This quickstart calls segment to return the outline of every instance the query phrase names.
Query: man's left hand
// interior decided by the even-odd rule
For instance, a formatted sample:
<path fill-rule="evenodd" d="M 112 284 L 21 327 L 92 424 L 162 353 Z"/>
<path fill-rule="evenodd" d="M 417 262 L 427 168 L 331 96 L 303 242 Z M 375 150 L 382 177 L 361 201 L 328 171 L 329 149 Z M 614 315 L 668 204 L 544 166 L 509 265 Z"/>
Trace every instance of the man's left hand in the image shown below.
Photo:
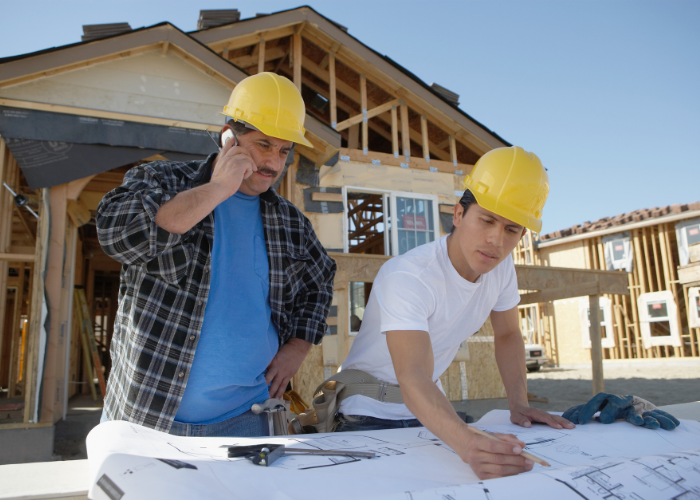
<path fill-rule="evenodd" d="M 281 347 L 267 368 L 266 377 L 266 381 L 269 386 L 269 390 L 270 398 L 274 398 L 281 399 L 285 391 L 289 381 L 297 371 L 311 348 L 311 343 L 301 339 L 292 338 L 283 345 Z"/>
<path fill-rule="evenodd" d="M 562 417 L 557 415 L 553 415 L 545 411 L 527 406 L 523 405 L 517 405 L 515 408 L 511 409 L 511 422 L 517 425 L 528 428 L 531 427 L 532 422 L 539 422 L 544 423 L 556 429 L 560 429 L 564 428 L 571 429 L 575 427 L 575 425 Z"/>

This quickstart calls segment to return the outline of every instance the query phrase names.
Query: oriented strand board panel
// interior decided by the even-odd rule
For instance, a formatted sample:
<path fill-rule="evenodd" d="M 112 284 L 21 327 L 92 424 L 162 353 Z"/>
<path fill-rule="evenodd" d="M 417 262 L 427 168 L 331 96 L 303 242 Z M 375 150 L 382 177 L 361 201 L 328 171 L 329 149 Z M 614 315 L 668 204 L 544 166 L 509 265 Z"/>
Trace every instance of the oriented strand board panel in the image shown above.
<path fill-rule="evenodd" d="M 223 118 L 220 113 L 228 101 L 231 89 L 189 64 L 172 52 L 164 54 L 159 49 L 132 56 L 121 58 L 18 85 L 0 90 L 0 97 L 108 111 L 210 124 L 223 124 Z"/>
<path fill-rule="evenodd" d="M 494 334 L 490 319 L 488 319 L 476 335 L 471 337 L 468 343 L 470 360 L 465 362 L 468 393 L 468 400 L 479 399 L 505 398 L 506 393 L 495 358 L 495 348 L 492 340 Z"/>
<path fill-rule="evenodd" d="M 553 303 L 554 310 L 555 328 L 557 339 L 557 347 L 560 364 L 576 364 L 591 363 L 590 349 L 583 348 L 582 342 L 581 323 L 579 311 L 579 298 L 574 298 L 555 301 Z"/>
<path fill-rule="evenodd" d="M 585 239 L 564 244 L 540 249 L 541 259 L 550 266 L 555 267 L 563 267 L 579 269 L 588 269 L 586 254 L 584 249 Z"/>
<path fill-rule="evenodd" d="M 342 250 L 343 246 L 343 213 L 335 214 L 328 214 L 310 213 L 304 212 L 304 215 L 309 219 L 320 242 L 327 249 L 331 249 Z"/>
<path fill-rule="evenodd" d="M 391 191 L 398 191 L 437 195 L 440 203 L 454 204 L 455 200 L 454 189 L 454 175 L 445 173 L 414 169 L 405 169 L 397 167 L 361 163 L 349 161 L 339 161 L 334 167 L 323 166 L 320 172 L 320 186 L 329 187 L 341 187 L 346 186 L 361 187 Z"/>

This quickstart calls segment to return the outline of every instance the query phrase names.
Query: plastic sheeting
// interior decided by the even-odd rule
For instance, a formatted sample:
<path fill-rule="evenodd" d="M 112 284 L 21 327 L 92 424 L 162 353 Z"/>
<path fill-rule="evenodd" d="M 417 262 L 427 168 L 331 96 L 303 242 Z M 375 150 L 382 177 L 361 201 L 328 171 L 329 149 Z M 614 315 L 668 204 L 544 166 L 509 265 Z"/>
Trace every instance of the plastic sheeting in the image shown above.
<path fill-rule="evenodd" d="M 54 186 L 130 164 L 156 154 L 162 154 L 170 159 L 178 161 L 203 158 L 218 149 L 205 131 L 57 113 L 0 106 L 0 132 L 24 174 L 30 187 L 34 189 Z"/>
<path fill-rule="evenodd" d="M 700 218 L 690 219 L 678 223 L 675 227 L 677 239 L 680 262 L 681 267 L 689 264 L 689 246 L 700 241 Z"/>
<path fill-rule="evenodd" d="M 615 337 L 613 327 L 611 302 L 609 298 L 605 297 L 600 297 L 599 302 L 601 310 L 599 314 L 601 321 L 601 327 L 605 328 L 604 335 L 601 335 L 601 346 L 604 348 L 611 348 L 615 347 Z M 589 312 L 590 306 L 588 297 L 579 299 L 579 312 L 581 324 L 582 345 L 584 349 L 591 349 L 590 328 L 590 319 Z"/>
<path fill-rule="evenodd" d="M 624 232 L 602 237 L 602 240 L 607 270 L 618 270 L 623 269 L 627 272 L 632 272 L 633 268 L 633 256 L 630 232 Z"/>
<path fill-rule="evenodd" d="M 672 292 L 668 291 L 659 291 L 640 295 L 637 302 L 643 343 L 646 350 L 654 346 L 665 346 L 682 347 L 678 322 L 677 309 Z"/>

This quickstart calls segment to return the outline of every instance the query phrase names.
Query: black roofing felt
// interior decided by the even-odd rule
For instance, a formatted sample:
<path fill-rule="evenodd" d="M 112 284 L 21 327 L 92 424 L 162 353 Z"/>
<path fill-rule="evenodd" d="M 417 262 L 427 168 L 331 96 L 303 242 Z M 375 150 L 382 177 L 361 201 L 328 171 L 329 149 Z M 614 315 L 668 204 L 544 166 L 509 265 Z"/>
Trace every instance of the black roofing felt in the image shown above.
<path fill-rule="evenodd" d="M 310 6 L 304 5 L 272 13 L 270 15 L 282 14 L 300 9 L 307 8 L 332 24 L 366 48 L 416 82 L 429 92 L 492 135 L 510 146 L 511 144 L 500 136 L 441 95 L 413 73 L 389 57 L 380 53 L 368 46 L 348 32 L 346 27 L 334 21 L 320 13 Z M 221 57 L 207 46 L 194 38 L 190 34 L 206 31 L 257 19 L 256 17 L 252 17 L 206 29 L 185 32 L 169 22 L 163 22 L 147 27 L 136 28 L 131 31 L 108 36 L 98 39 L 55 47 L 21 55 L 0 58 L 0 65 L 6 63 L 73 47 L 96 42 L 162 26 L 169 25 L 219 57 Z M 244 73 L 250 74 L 227 59 L 221 58 Z"/>

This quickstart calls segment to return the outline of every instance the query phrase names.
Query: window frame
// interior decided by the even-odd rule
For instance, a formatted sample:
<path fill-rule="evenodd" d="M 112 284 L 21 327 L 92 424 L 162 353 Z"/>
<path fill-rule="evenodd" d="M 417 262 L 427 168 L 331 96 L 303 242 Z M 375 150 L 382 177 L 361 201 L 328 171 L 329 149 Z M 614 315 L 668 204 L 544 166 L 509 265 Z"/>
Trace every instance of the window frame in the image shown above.
<path fill-rule="evenodd" d="M 604 348 L 614 348 L 616 345 L 616 341 L 614 329 L 612 309 L 612 301 L 607 297 L 599 296 L 599 305 L 603 310 L 603 317 L 601 320 L 601 326 L 605 327 L 605 336 L 601 336 L 601 346 Z M 590 301 L 588 297 L 579 299 L 579 313 L 581 326 L 582 346 L 585 349 L 591 349 L 589 311 L 590 305 Z"/>
<path fill-rule="evenodd" d="M 700 328 L 700 311 L 698 311 L 698 307 L 694 301 L 697 301 L 700 296 L 700 287 L 690 287 L 688 290 L 688 326 L 691 328 Z"/>
<path fill-rule="evenodd" d="M 671 291 L 663 291 L 642 294 L 638 297 L 637 301 L 640 324 L 640 330 L 645 349 L 657 346 L 663 346 L 682 347 L 678 319 L 677 306 Z M 648 305 L 652 302 L 665 302 L 667 312 L 667 316 L 660 318 L 650 318 L 648 314 Z M 656 337 L 651 337 L 650 323 L 656 322 L 669 322 L 670 336 Z"/>
<path fill-rule="evenodd" d="M 348 191 L 372 194 L 383 194 L 385 202 L 384 205 L 384 223 L 386 228 L 388 221 L 396 211 L 396 198 L 398 197 L 425 200 L 432 203 L 433 219 L 433 223 L 435 236 L 433 241 L 437 241 L 441 236 L 441 232 L 439 218 L 439 198 L 437 195 L 380 189 L 362 187 L 361 186 L 342 186 L 343 212 L 343 253 L 349 253 L 349 244 L 348 233 L 349 229 L 348 220 Z M 385 255 L 398 256 L 398 226 L 394 220 L 390 225 L 388 235 L 385 228 Z"/>

